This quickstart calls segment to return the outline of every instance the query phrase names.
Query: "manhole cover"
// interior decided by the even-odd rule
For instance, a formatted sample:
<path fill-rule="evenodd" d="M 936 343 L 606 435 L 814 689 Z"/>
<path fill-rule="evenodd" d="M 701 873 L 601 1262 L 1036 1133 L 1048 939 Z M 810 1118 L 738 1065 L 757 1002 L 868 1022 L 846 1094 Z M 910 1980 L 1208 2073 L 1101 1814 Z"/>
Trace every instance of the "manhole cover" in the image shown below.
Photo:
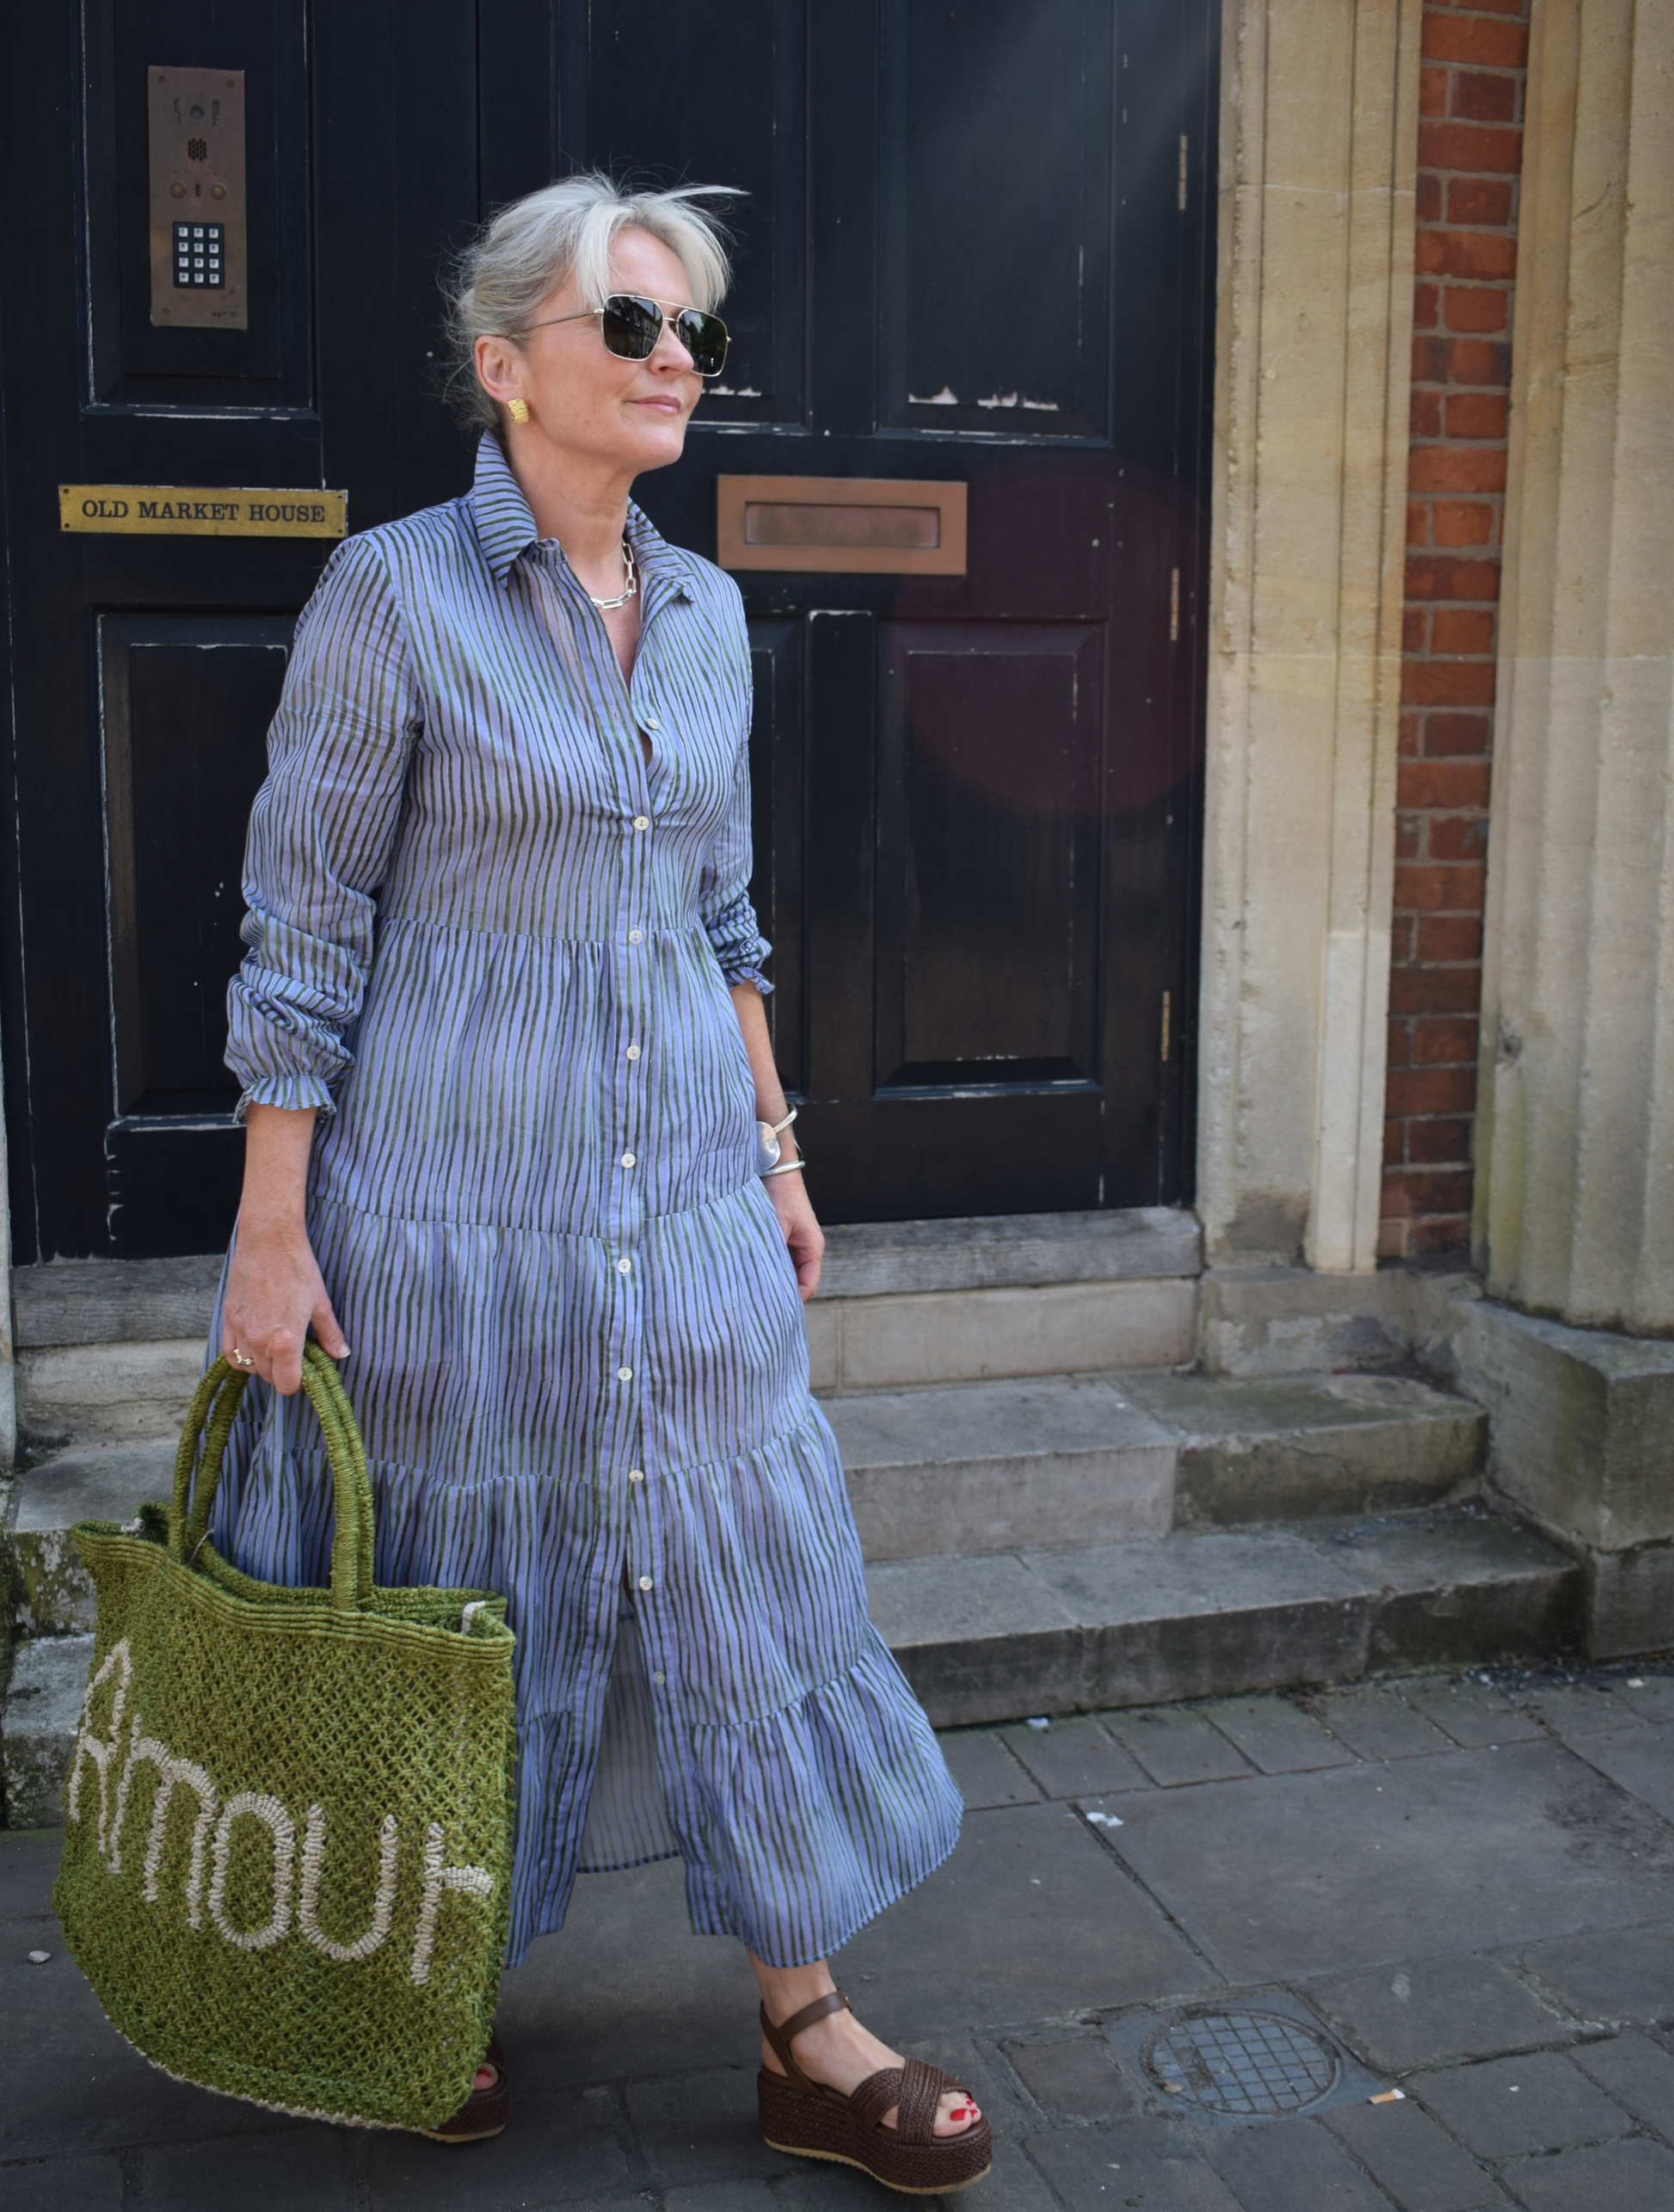
<path fill-rule="evenodd" d="M 1203 2013 L 1159 2030 L 1146 2042 L 1142 2057 L 1148 2072 L 1167 2094 L 1217 2111 L 1240 2116 L 1270 2115 L 1295 2110 L 1314 2102 L 1332 2089 L 1339 2073 L 1338 2060 L 1327 2046 L 1305 2027 L 1277 2015 L 1249 2012 Z"/>

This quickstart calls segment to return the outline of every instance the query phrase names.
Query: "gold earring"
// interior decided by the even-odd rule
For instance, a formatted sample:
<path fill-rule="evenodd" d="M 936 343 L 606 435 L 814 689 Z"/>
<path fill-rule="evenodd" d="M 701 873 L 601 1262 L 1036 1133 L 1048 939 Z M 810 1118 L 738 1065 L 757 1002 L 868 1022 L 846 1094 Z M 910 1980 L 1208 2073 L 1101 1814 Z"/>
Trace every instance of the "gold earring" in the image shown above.
<path fill-rule="evenodd" d="M 508 402 L 508 410 L 513 421 L 520 425 L 526 424 L 530 419 L 530 410 L 526 400 L 520 397 L 514 397 Z"/>

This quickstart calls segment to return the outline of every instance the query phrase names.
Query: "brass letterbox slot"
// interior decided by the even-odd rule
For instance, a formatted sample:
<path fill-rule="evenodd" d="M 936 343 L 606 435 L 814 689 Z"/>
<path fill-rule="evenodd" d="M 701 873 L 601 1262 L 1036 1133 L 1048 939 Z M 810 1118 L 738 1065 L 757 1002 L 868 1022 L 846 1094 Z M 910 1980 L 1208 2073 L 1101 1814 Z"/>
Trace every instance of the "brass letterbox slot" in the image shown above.
<path fill-rule="evenodd" d="M 248 329 L 244 72 L 152 65 L 148 71 L 151 323 L 158 327 Z"/>
<path fill-rule="evenodd" d="M 963 482 L 727 476 L 717 478 L 717 532 L 720 565 L 734 570 L 963 575 L 966 571 L 967 487 Z"/>

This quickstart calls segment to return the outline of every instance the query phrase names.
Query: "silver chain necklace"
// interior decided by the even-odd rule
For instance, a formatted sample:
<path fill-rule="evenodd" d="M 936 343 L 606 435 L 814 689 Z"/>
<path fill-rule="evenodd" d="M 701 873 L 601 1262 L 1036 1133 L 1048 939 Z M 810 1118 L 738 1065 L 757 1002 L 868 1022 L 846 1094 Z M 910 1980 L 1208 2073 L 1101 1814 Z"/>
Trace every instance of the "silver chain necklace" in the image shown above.
<path fill-rule="evenodd" d="M 634 557 L 631 543 L 625 533 L 622 542 L 626 581 L 624 591 L 614 598 L 597 599 L 589 595 L 590 602 L 601 612 L 617 610 L 627 604 L 637 594 L 638 588 Z"/>

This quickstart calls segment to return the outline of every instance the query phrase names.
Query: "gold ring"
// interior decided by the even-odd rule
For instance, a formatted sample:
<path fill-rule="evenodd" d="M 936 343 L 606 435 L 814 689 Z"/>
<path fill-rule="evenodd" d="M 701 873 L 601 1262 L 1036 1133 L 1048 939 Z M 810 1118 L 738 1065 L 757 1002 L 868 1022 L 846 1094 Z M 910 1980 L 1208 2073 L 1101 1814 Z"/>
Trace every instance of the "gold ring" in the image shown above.
<path fill-rule="evenodd" d="M 252 1356 L 240 1349 L 235 1347 L 228 1355 L 230 1363 L 243 1369 L 253 1369 L 255 1364 Z"/>

